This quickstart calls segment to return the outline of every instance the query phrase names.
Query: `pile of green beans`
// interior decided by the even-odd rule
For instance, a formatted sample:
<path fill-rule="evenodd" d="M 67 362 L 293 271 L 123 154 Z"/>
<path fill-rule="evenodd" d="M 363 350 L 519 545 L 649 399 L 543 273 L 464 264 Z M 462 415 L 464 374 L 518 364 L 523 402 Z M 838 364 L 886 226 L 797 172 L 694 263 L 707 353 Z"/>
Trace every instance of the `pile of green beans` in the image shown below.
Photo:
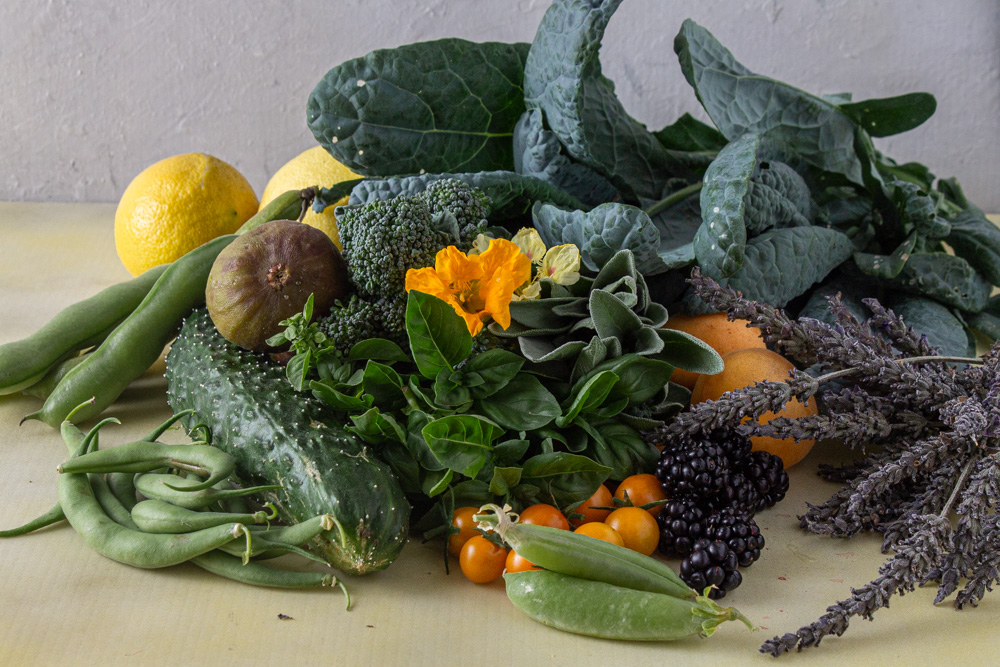
<path fill-rule="evenodd" d="M 740 620 L 753 630 L 753 625 L 737 609 L 721 607 L 706 595 L 690 589 L 667 564 L 625 548 L 584 535 L 549 527 L 518 523 L 516 516 L 495 505 L 485 505 L 475 517 L 481 529 L 494 532 L 517 553 L 543 569 L 504 574 L 507 596 L 516 607 L 535 621 L 569 632 L 603 638 L 638 641 L 671 641 L 694 636 L 709 637 L 722 622 Z"/>
<path fill-rule="evenodd" d="M 208 274 L 219 252 L 240 234 L 271 220 L 300 218 L 312 201 L 312 188 L 286 192 L 274 200 L 244 224 L 235 234 L 219 237 L 189 252 L 171 264 L 156 267 L 131 280 L 107 288 L 89 298 L 65 308 L 34 334 L 24 339 L 0 345 L 0 395 L 24 392 L 44 398 L 42 408 L 21 420 L 37 419 L 56 429 L 72 414 L 72 422 L 78 423 L 98 415 L 115 401 L 130 383 L 144 373 L 160 356 L 188 313 L 204 302 Z M 79 411 L 73 409 L 91 396 L 97 399 Z"/>
<path fill-rule="evenodd" d="M 189 445 L 166 445 L 155 440 L 182 415 L 176 415 L 141 440 L 103 450 L 98 447 L 101 428 L 118 420 L 107 417 L 85 433 L 72 423 L 73 410 L 60 425 L 60 433 L 72 457 L 58 467 L 58 503 L 52 510 L 20 527 L 0 532 L 0 537 L 16 537 L 66 519 L 91 548 L 107 558 L 139 568 L 160 568 L 190 562 L 214 574 L 252 585 L 286 588 L 337 586 L 344 592 L 349 609 L 350 599 L 342 583 L 334 574 L 318 572 L 291 572 L 267 566 L 259 561 L 291 552 L 330 565 L 301 547 L 325 532 L 337 528 L 334 518 L 326 514 L 292 526 L 270 526 L 277 513 L 273 504 L 256 511 L 232 512 L 226 503 L 272 487 L 235 488 L 227 480 L 233 469 L 232 457 L 206 442 Z"/>

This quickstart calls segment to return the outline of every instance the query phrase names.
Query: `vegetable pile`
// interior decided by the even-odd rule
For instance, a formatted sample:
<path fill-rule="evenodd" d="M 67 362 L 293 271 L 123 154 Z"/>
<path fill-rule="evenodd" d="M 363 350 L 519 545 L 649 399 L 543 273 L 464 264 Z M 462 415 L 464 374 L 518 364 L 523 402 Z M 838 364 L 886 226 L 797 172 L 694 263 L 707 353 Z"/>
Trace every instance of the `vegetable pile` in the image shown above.
<path fill-rule="evenodd" d="M 66 310 L 30 339 L 0 346 L 0 394 L 28 390 L 46 401 L 31 417 L 61 429 L 75 458 L 63 465 L 59 508 L 11 535 L 66 517 L 101 525 L 96 550 L 144 568 L 188 560 L 233 579 L 287 586 L 334 582 L 326 574 L 306 580 L 271 573 L 251 557 L 292 551 L 358 575 L 386 568 L 398 556 L 410 532 L 441 540 L 469 579 L 483 583 L 505 577 L 509 599 L 532 618 L 565 630 L 618 639 L 661 640 L 711 634 L 720 622 L 746 618 L 713 602 L 736 588 L 764 546 L 753 516 L 784 498 L 789 482 L 780 457 L 753 447 L 747 435 L 812 439 L 834 437 L 877 448 L 853 466 L 824 474 L 849 483 L 843 492 L 801 517 L 805 528 L 844 536 L 881 529 L 895 555 L 877 580 L 810 627 L 764 644 L 775 655 L 844 630 L 851 615 L 870 616 L 890 594 L 933 579 L 946 597 L 968 578 L 959 600 L 973 605 L 996 580 L 993 359 L 958 370 L 936 363 L 974 350 L 973 331 L 1000 336 L 1000 304 L 989 293 L 1000 281 L 1000 233 L 950 179 L 938 179 L 922 164 L 899 164 L 875 149 L 873 139 L 916 128 L 934 112 L 936 101 L 926 92 L 854 103 L 848 94 L 818 97 L 746 69 L 704 28 L 685 20 L 674 43 L 681 69 L 713 124 L 686 116 L 654 133 L 626 114 L 597 60 L 601 38 L 620 1 L 554 0 L 530 45 L 444 39 L 377 51 L 335 66 L 308 99 L 308 125 L 323 148 L 362 178 L 281 194 L 239 230 Z M 692 392 L 673 380 L 675 369 L 712 376 L 725 368 L 716 348 L 668 323 L 669 314 L 723 312 L 762 328 L 766 343 L 798 366 L 787 383 L 769 382 L 688 408 Z M 103 421 L 85 437 L 72 425 L 106 410 L 173 338 L 166 372 L 170 405 L 198 445 L 170 449 L 154 440 L 88 453 Z M 820 414 L 745 424 L 835 378 L 842 388 L 824 394 Z M 319 212 L 350 196 L 336 211 L 340 247 L 299 223 L 310 203 Z M 204 534 L 205 551 L 160 558 L 171 533 Z M 270 514 L 219 506 L 245 492 L 268 504 Z M 79 516 L 63 485 L 98 498 Z M 288 525 L 263 534 L 245 524 L 274 518 Z M 680 575 L 650 553 L 683 558 Z M 566 601 L 599 600 L 582 616 Z M 961 515 L 957 529 L 946 523 L 952 509 Z"/>

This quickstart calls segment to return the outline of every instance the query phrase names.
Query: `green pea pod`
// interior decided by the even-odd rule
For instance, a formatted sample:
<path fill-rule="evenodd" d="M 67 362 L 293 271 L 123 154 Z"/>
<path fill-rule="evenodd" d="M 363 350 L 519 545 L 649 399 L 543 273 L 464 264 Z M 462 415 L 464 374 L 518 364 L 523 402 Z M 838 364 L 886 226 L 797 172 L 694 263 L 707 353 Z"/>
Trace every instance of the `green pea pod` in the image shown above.
<path fill-rule="evenodd" d="M 66 461 L 56 468 L 61 473 L 105 473 L 124 472 L 143 473 L 166 467 L 187 471 L 208 478 L 199 483 L 187 484 L 181 489 L 189 492 L 206 489 L 227 478 L 235 471 L 235 464 L 233 458 L 218 448 L 202 443 L 187 445 L 169 445 L 156 442 L 135 441 L 109 449 L 95 451 Z"/>
<path fill-rule="evenodd" d="M 694 636 L 709 637 L 722 622 L 740 620 L 753 630 L 753 624 L 740 612 L 732 608 L 723 608 L 704 595 L 685 600 L 674 596 L 631 589 L 543 570 L 504 574 L 507 594 L 514 606 L 534 620 L 561 630 L 600 638 L 635 641 L 672 641 Z"/>
<path fill-rule="evenodd" d="M 184 317 L 193 309 L 204 302 L 204 292 L 208 274 L 218 253 L 235 239 L 236 235 L 226 235 L 213 240 L 188 253 L 168 266 L 142 301 L 87 359 L 69 372 L 51 393 L 40 410 L 24 418 L 39 420 L 55 428 L 65 419 L 72 409 L 91 397 L 97 399 L 73 415 L 74 424 L 86 420 L 98 414 L 112 404 L 130 383 L 144 373 L 161 355 L 165 346 L 175 335 Z"/>
<path fill-rule="evenodd" d="M 474 516 L 482 529 L 494 531 L 517 553 L 541 568 L 571 576 L 638 590 L 688 599 L 694 598 L 698 595 L 665 563 L 626 548 L 584 535 L 555 528 L 514 522 L 504 510 L 495 505 L 485 505 L 480 511 L 491 510 L 493 514 L 478 514 Z"/>
<path fill-rule="evenodd" d="M 142 302 L 167 267 L 159 265 L 128 281 L 111 286 L 84 300 L 71 305 L 61 311 L 35 333 L 21 340 L 0 345 L 0 395 L 15 393 L 31 386 L 39 381 L 57 364 L 78 351 L 99 343 Z"/>

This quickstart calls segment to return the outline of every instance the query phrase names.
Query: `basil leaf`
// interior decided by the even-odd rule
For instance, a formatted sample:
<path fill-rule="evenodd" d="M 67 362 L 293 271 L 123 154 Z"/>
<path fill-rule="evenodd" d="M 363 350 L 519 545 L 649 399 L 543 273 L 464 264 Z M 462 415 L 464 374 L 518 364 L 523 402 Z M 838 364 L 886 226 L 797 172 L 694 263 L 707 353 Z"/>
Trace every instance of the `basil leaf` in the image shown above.
<path fill-rule="evenodd" d="M 408 294 L 405 321 L 412 355 L 420 373 L 431 380 L 443 369 L 448 369 L 467 358 L 472 348 L 472 338 L 464 321 L 448 303 L 434 296 L 411 290 Z"/>
<path fill-rule="evenodd" d="M 550 503 L 560 508 L 588 499 L 608 477 L 610 469 L 584 456 L 562 452 L 555 452 L 532 456 L 522 464 L 521 480 L 536 486 L 540 489 Z"/>
<path fill-rule="evenodd" d="M 493 458 L 495 463 L 502 465 L 511 464 L 521 460 L 530 445 L 530 441 L 523 438 L 507 440 L 496 444 L 493 450 Z"/>
<path fill-rule="evenodd" d="M 541 109 L 549 126 L 571 156 L 608 179 L 632 204 L 643 198 L 656 201 L 661 198 L 665 181 L 673 175 L 691 176 L 689 172 L 644 126 L 629 115 L 615 95 L 613 84 L 602 74 L 598 51 L 606 26 L 621 0 L 592 3 L 554 0 L 543 17 L 525 63 L 524 78 L 525 102 L 527 107 Z"/>
<path fill-rule="evenodd" d="M 519 467 L 494 467 L 492 478 L 489 487 L 491 494 L 503 496 L 509 493 L 511 489 L 519 483 L 522 475 L 522 469 Z"/>
<path fill-rule="evenodd" d="M 435 378 L 434 385 L 434 400 L 437 405 L 448 408 L 464 405 L 471 400 L 470 390 L 461 384 L 462 374 L 446 369 L 442 369 Z"/>
<path fill-rule="evenodd" d="M 414 458 L 424 470 L 432 471 L 441 470 L 445 467 L 437 458 L 431 450 L 426 440 L 422 434 L 422 429 L 432 420 L 425 412 L 418 410 L 412 410 L 408 416 L 407 425 L 406 447 Z"/>
<path fill-rule="evenodd" d="M 351 348 L 348 354 L 348 360 L 352 361 L 369 360 L 392 362 L 409 362 L 410 358 L 397 344 L 386 339 L 373 338 L 358 342 Z"/>
<path fill-rule="evenodd" d="M 474 478 L 489 459 L 493 441 L 502 434 L 503 430 L 487 420 L 471 415 L 453 415 L 430 421 L 421 429 L 421 433 L 434 456 L 445 467 L 470 477 Z"/>
<path fill-rule="evenodd" d="M 424 479 L 422 486 L 423 493 L 428 497 L 434 497 L 444 492 L 448 487 L 452 480 L 454 475 L 453 471 L 449 469 L 429 472 Z"/>
<path fill-rule="evenodd" d="M 619 380 L 618 376 L 610 371 L 601 371 L 585 382 L 574 394 L 568 404 L 563 415 L 555 419 L 555 425 L 561 428 L 573 422 L 579 415 L 594 411 L 601 406 Z"/>
<path fill-rule="evenodd" d="M 396 421 L 391 414 L 380 412 L 378 408 L 374 407 L 359 415 L 350 415 L 353 426 L 346 427 L 349 431 L 359 436 L 367 442 L 374 444 L 380 444 L 386 442 L 397 442 L 401 444 L 405 443 L 406 432 Z"/>
<path fill-rule="evenodd" d="M 403 381 L 399 374 L 389 366 L 370 360 L 365 366 L 362 384 L 364 391 L 372 396 L 377 404 L 394 404 L 405 398 L 402 392 Z"/>
<path fill-rule="evenodd" d="M 330 70 L 314 88 L 307 103 L 307 122 L 317 141 L 340 162 L 359 174 L 371 176 L 421 172 L 478 171 L 513 168 L 512 137 L 514 126 L 524 110 L 522 86 L 523 67 L 529 44 L 479 43 L 450 38 L 378 50 L 344 62 Z"/>
<path fill-rule="evenodd" d="M 522 372 L 509 382 L 504 391 L 492 396 L 487 400 L 476 401 L 476 409 L 490 419 L 504 427 L 516 431 L 529 431 L 543 427 L 562 414 L 558 401 L 542 384 L 535 376 Z"/>
<path fill-rule="evenodd" d="M 295 355 L 291 358 L 286 366 L 286 376 L 296 391 L 302 391 L 307 384 L 309 373 L 312 363 L 312 351 L 307 349 L 304 353 L 300 353 Z"/>
<path fill-rule="evenodd" d="M 309 387 L 313 395 L 327 406 L 337 411 L 360 412 L 366 411 L 373 406 L 374 399 L 371 395 L 365 394 L 359 397 L 346 394 L 339 391 L 328 381 L 314 381 L 309 381 Z"/>
<path fill-rule="evenodd" d="M 474 387 L 470 388 L 470 394 L 475 398 L 480 399 L 489 397 L 501 390 L 517 375 L 524 363 L 525 359 L 519 355 L 503 349 L 493 349 L 479 354 L 471 358 L 463 367 L 463 372 L 467 374 L 475 373 L 482 379 L 481 383 Z"/>

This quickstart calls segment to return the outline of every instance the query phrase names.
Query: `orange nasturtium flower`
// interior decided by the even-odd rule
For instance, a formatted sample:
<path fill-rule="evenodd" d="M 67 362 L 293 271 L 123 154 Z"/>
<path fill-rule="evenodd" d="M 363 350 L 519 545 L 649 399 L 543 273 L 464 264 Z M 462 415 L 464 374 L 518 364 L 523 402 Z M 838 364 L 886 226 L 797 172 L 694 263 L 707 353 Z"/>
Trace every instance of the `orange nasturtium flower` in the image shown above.
<path fill-rule="evenodd" d="M 531 279 L 531 262 L 514 243 L 503 239 L 492 239 L 485 251 L 480 254 L 467 255 L 452 245 L 438 252 L 435 258 L 435 266 L 407 270 L 405 285 L 407 291 L 414 290 L 435 296 L 449 303 L 464 320 L 471 334 L 476 335 L 481 331 L 484 322 L 491 317 L 505 329 L 510 325 L 510 303 L 515 290 Z"/>

